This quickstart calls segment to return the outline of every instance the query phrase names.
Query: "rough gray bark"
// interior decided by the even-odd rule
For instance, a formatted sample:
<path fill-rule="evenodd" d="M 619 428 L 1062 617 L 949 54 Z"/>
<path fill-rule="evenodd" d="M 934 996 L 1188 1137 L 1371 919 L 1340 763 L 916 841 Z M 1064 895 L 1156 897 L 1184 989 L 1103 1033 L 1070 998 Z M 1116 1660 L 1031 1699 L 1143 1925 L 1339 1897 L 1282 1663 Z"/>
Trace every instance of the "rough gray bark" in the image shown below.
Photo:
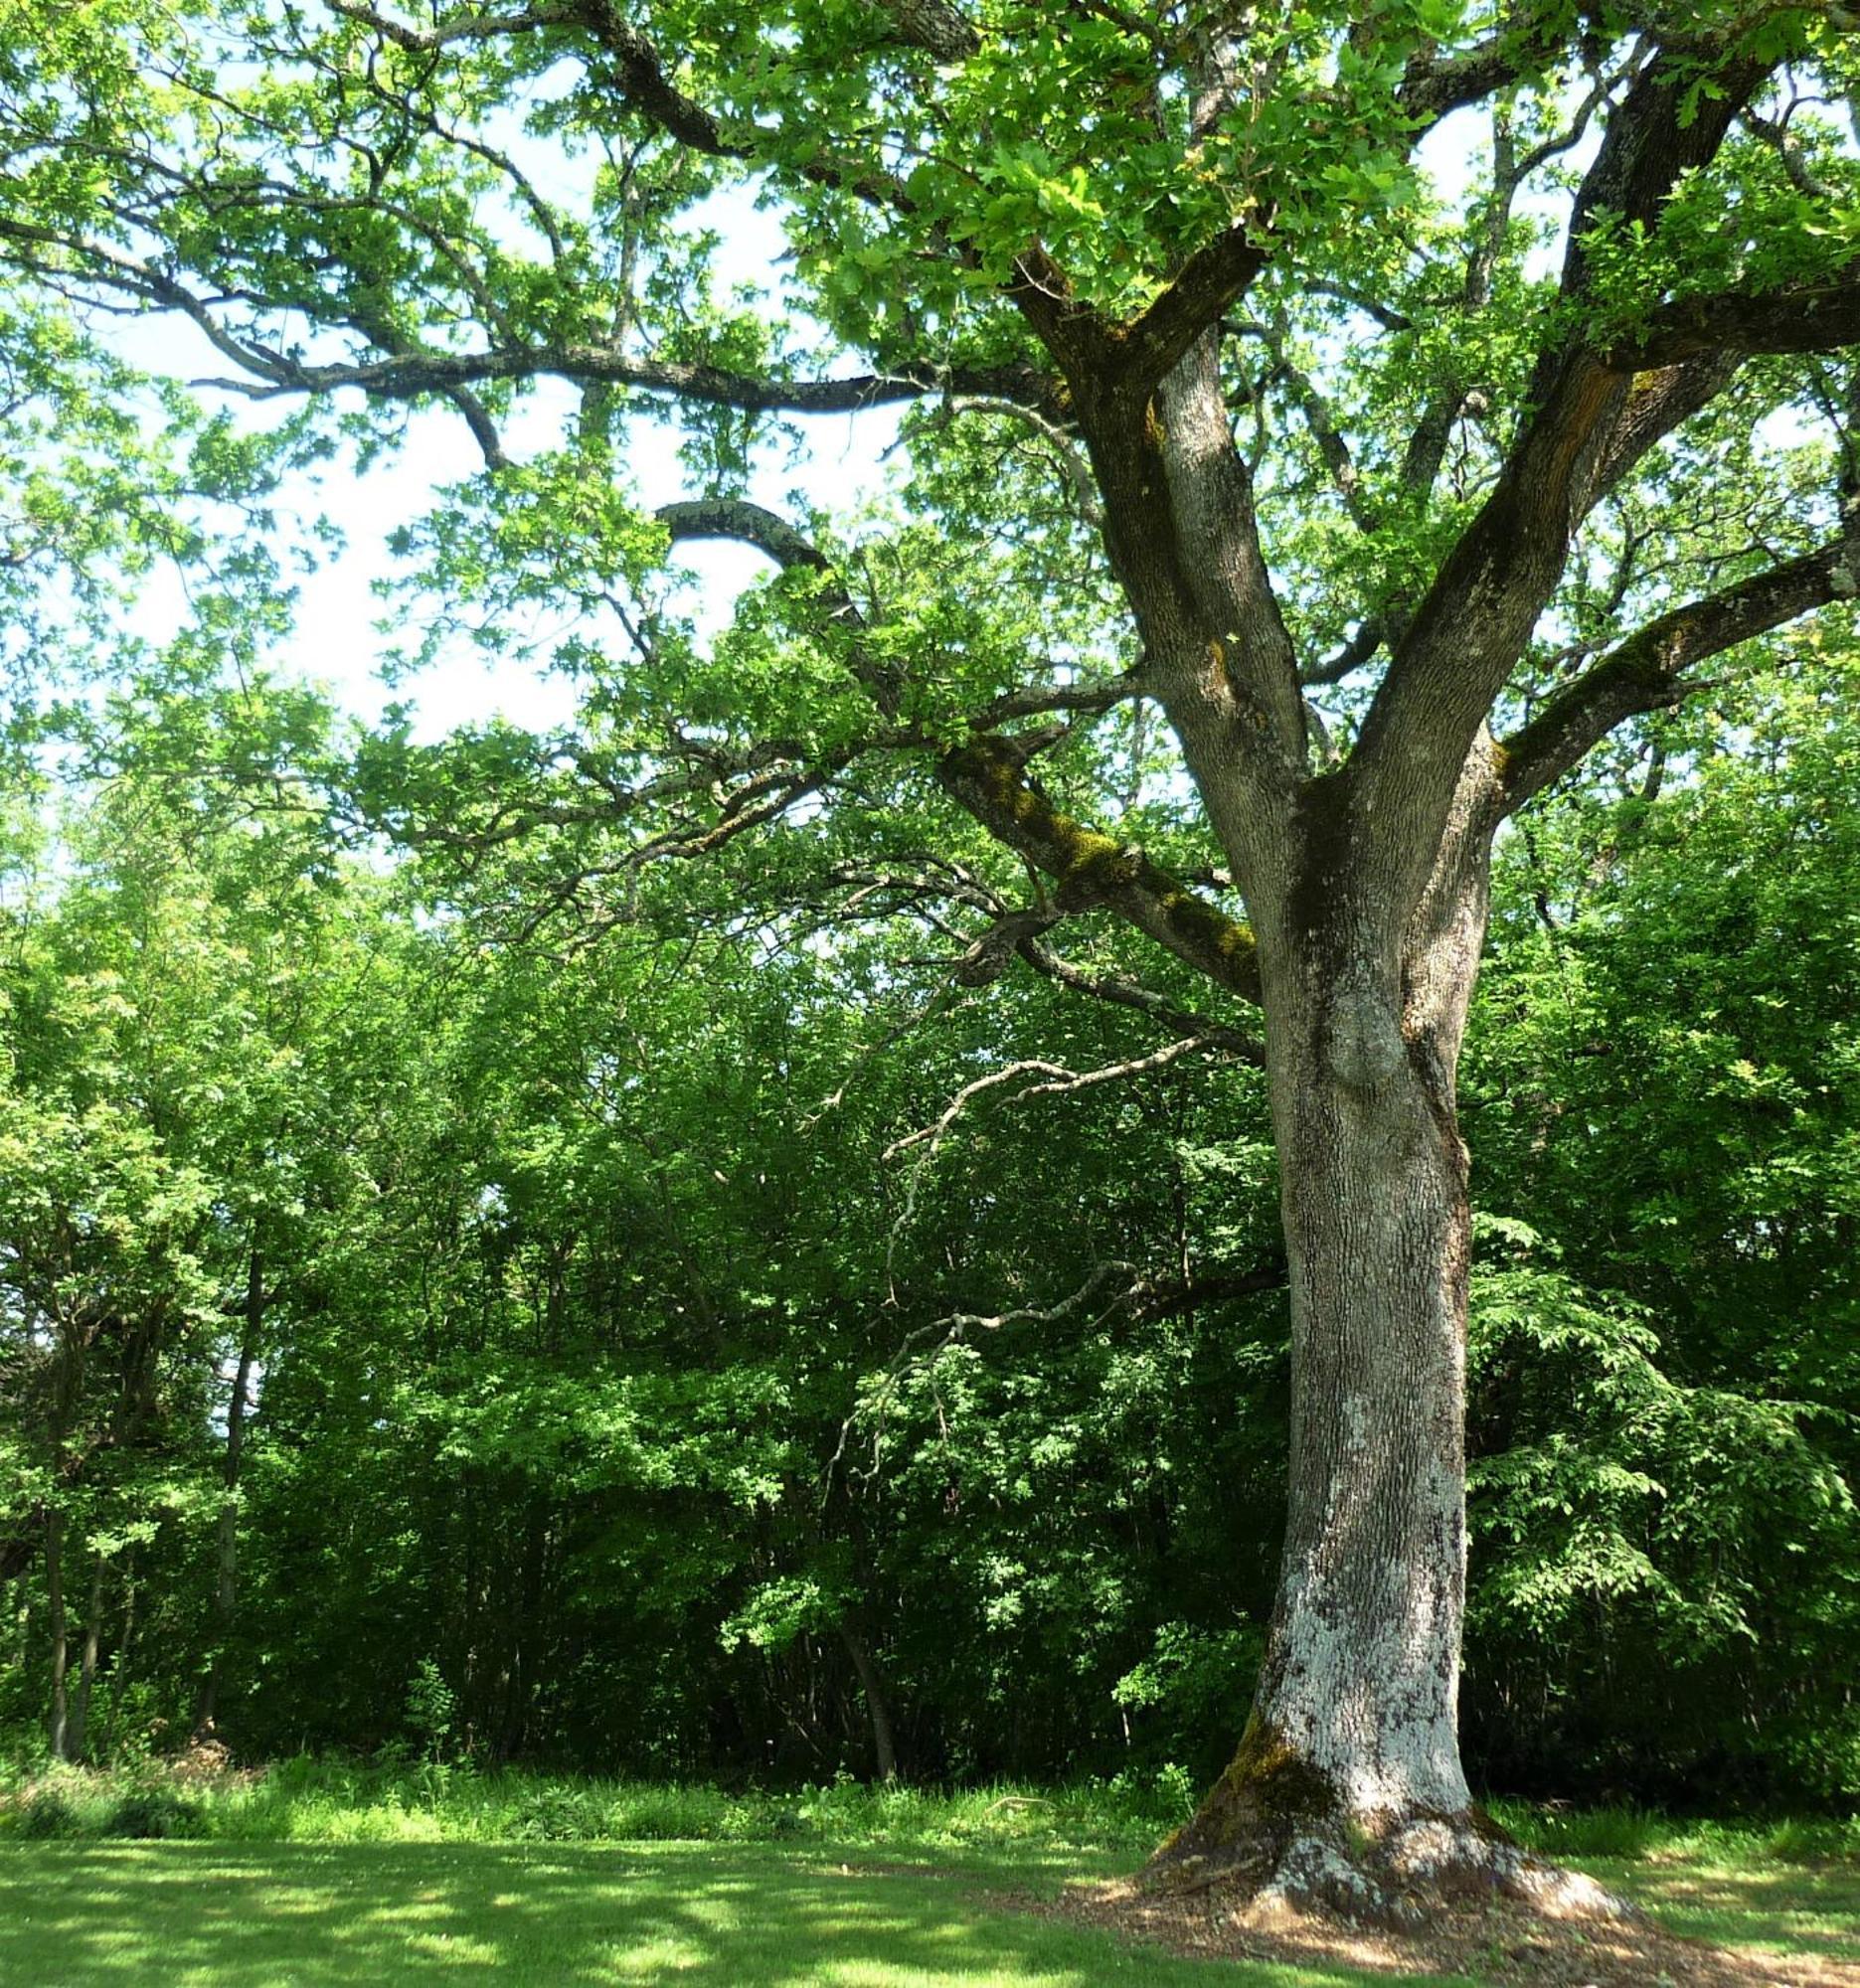
<path fill-rule="evenodd" d="M 1300 1840 L 1384 1835 L 1426 1818 L 1477 1833 L 1457 1743 L 1456 1709 L 1465 1562 L 1463 1415 L 1469 1222 L 1466 1152 L 1456 1122 L 1455 1068 L 1486 921 L 1489 846 L 1498 792 L 1488 741 L 1461 780 L 1432 881 L 1413 911 L 1355 889 L 1344 802 L 1302 809 L 1292 888 L 1271 922 L 1287 939 L 1263 951 L 1268 1057 L 1291 1293 L 1292 1430 L 1287 1527 L 1276 1603 L 1253 1712 L 1239 1755 L 1197 1816 L 1163 1853 L 1166 1864 L 1228 1858 L 1270 1872 Z"/>

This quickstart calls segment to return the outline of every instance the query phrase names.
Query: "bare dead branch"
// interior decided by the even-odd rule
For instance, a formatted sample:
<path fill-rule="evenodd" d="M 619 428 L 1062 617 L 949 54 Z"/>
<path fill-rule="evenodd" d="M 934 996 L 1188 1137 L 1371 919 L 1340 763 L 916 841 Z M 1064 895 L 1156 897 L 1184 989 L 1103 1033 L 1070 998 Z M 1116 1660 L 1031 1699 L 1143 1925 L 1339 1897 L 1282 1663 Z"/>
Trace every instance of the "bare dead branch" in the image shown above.
<path fill-rule="evenodd" d="M 928 1145 L 927 1158 L 935 1153 L 963 1111 L 978 1098 L 1027 1077 L 1038 1078 L 1014 1091 L 1004 1102 L 1015 1106 L 1038 1097 L 1064 1095 L 1149 1074 L 1194 1053 L 1210 1053 L 1214 1046 L 1201 1037 L 1181 1038 L 1145 1055 L 1080 1074 L 1041 1059 L 1022 1060 L 962 1086 L 935 1122 L 893 1141 L 881 1156 L 888 1161 L 921 1145 Z"/>

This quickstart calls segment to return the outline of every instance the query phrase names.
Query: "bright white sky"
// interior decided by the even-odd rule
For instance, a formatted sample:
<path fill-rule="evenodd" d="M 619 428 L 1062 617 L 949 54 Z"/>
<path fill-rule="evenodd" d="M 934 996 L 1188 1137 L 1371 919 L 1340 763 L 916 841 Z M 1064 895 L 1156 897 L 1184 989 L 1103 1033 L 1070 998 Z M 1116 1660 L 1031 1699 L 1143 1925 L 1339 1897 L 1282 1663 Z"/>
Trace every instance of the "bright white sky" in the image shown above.
<path fill-rule="evenodd" d="M 289 480 L 277 504 L 282 559 L 308 542 L 308 521 L 325 513 L 342 528 L 346 548 L 301 580 L 295 635 L 268 660 L 274 671 L 323 683 L 348 713 L 370 720 L 392 701 L 413 705 L 423 740 L 499 714 L 539 730 L 566 722 L 574 711 L 574 686 L 507 658 L 487 663 L 460 642 L 443 663 L 392 689 L 378 674 L 390 640 L 378 624 L 394 609 L 375 590 L 396 569 L 386 544 L 394 529 L 429 509 L 438 489 L 481 472 L 482 460 L 461 418 L 447 407 L 416 414 L 406 446 L 357 477 L 341 466 Z M 888 472 L 881 458 L 898 431 L 896 409 L 860 414 L 811 417 L 799 422 L 809 448 L 798 466 L 782 451 L 769 451 L 749 494 L 791 516 L 795 501 L 841 512 L 877 495 Z M 713 225 L 723 238 L 718 269 L 720 294 L 738 282 L 777 290 L 784 243 L 775 221 L 740 190 L 717 198 L 693 223 Z M 686 604 L 703 625 L 720 626 L 738 589 L 765 568 L 761 556 L 744 547 L 708 543 L 680 551 L 694 578 Z M 196 378 L 224 376 L 228 363 L 182 320 L 137 321 L 123 336 L 124 353 L 145 369 Z M 692 494 L 669 427 L 642 420 L 635 425 L 629 468 L 636 496 L 647 507 Z M 532 391 L 503 439 L 516 457 L 553 445 L 575 403 L 574 389 L 547 381 Z M 1424 163 L 1450 199 L 1463 192 L 1484 127 L 1457 116 L 1430 137 Z M 571 198 L 584 168 L 508 131 L 495 134 L 545 189 Z M 171 579 L 150 586 L 135 616 L 140 631 L 157 638 L 175 627 L 183 610 L 177 582 Z M 293 403 L 238 404 L 242 419 L 262 422 Z"/>
<path fill-rule="evenodd" d="M 429 408 L 413 415 L 406 444 L 358 476 L 339 463 L 288 479 L 277 502 L 280 564 L 310 544 L 309 522 L 323 514 L 340 526 L 345 547 L 300 580 L 296 632 L 268 661 L 275 673 L 315 681 L 330 689 L 344 710 L 367 721 L 395 701 L 413 706 L 422 740 L 499 715 L 540 730 L 568 721 L 574 711 L 574 687 L 512 659 L 483 660 L 460 641 L 442 663 L 396 687 L 383 683 L 379 668 L 392 639 L 380 624 L 397 609 L 376 591 L 398 569 L 387 548 L 391 532 L 429 509 L 440 489 L 482 472 L 482 458 L 462 419 L 449 408 Z M 748 494 L 778 511 L 793 516 L 795 501 L 841 512 L 877 492 L 885 473 L 880 457 L 898 431 L 898 412 L 885 408 L 856 415 L 797 417 L 808 447 L 798 465 L 784 449 L 765 451 Z M 719 256 L 720 291 L 739 281 L 773 288 L 773 260 L 786 247 L 774 222 L 741 192 L 714 200 L 694 225 L 713 225 L 725 238 Z M 767 568 L 761 554 L 721 541 L 679 549 L 693 580 L 681 606 L 710 628 L 723 624 L 738 590 Z M 138 321 L 120 341 L 123 354 L 144 370 L 197 379 L 228 377 L 229 366 L 185 320 Z M 641 419 L 632 430 L 628 472 L 640 505 L 649 508 L 693 493 L 671 426 Z M 533 388 L 503 434 L 507 450 L 518 459 L 555 444 L 576 407 L 576 391 L 565 383 L 545 381 Z M 147 587 L 134 617 L 137 631 L 157 640 L 178 626 L 184 610 L 178 579 L 168 574 Z M 297 404 L 287 401 L 254 404 L 232 401 L 240 421 L 262 426 Z"/>

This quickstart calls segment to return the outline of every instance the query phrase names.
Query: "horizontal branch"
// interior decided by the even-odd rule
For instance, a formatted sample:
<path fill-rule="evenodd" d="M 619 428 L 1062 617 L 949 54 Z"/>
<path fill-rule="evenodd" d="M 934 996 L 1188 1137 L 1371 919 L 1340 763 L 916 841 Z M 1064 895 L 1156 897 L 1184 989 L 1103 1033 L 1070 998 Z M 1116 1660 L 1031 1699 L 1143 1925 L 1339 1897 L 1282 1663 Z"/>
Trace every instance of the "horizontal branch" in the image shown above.
<path fill-rule="evenodd" d="M 503 14 L 464 13 L 423 29 L 357 0 L 328 0 L 331 11 L 360 25 L 370 27 L 388 41 L 412 53 L 432 53 L 456 44 L 507 38 L 536 30 L 570 25 L 576 17 L 570 8 L 559 5 L 534 6 Z"/>
<path fill-rule="evenodd" d="M 1188 1279 L 1159 1282 L 1146 1279 L 1132 1288 L 1128 1300 L 1136 1317 L 1145 1321 L 1181 1316 L 1208 1305 L 1286 1289 L 1289 1281 L 1287 1262 L 1281 1256 L 1250 1270 L 1199 1272 Z"/>
<path fill-rule="evenodd" d="M 1089 973 L 1042 943 L 1038 932 L 1023 931 L 1015 935 L 1015 950 L 1030 967 L 1057 983 L 1100 1001 L 1139 1013 L 1179 1037 L 1196 1039 L 1254 1066 L 1264 1066 L 1265 1048 L 1258 1040 L 1202 1015 L 1182 1009 L 1152 989 L 1114 975 Z"/>
<path fill-rule="evenodd" d="M 877 0 L 878 10 L 885 16 L 898 40 L 928 52 L 940 63 L 955 63 L 977 53 L 981 46 L 979 35 L 965 18 L 944 0 Z"/>
<path fill-rule="evenodd" d="M 1402 109 L 1425 126 L 1438 121 L 1454 110 L 1478 102 L 1500 89 L 1520 73 L 1529 45 L 1517 33 L 1501 31 L 1462 55 L 1441 61 L 1427 50 L 1411 60 L 1397 94 Z"/>
<path fill-rule="evenodd" d="M 971 732 L 991 731 L 1021 718 L 1059 713 L 1087 716 L 1099 715 L 1148 693 L 1139 667 L 1107 683 L 1080 683 L 1027 687 L 999 695 L 969 720 Z"/>
<path fill-rule="evenodd" d="M 1860 265 L 1851 265 L 1841 276 L 1753 295 L 1732 292 L 1673 303 L 1654 312 L 1639 335 L 1608 350 L 1606 363 L 1616 371 L 1638 373 L 1716 354 L 1813 353 L 1860 343 Z"/>
<path fill-rule="evenodd" d="M 238 346 L 237 357 L 266 384 L 226 381 L 203 382 L 260 399 L 354 388 L 370 395 L 393 398 L 451 393 L 458 388 L 487 382 L 556 377 L 578 383 L 626 387 L 749 412 L 843 414 L 944 392 L 986 394 L 1005 401 L 1023 397 L 1038 406 L 1050 399 L 1050 388 L 1033 369 L 1017 366 L 945 370 L 927 367 L 841 378 L 797 380 L 743 373 L 703 363 L 658 361 L 630 357 L 611 347 L 566 342 L 560 345 L 459 354 L 420 353 L 318 365 L 289 361 L 256 347 Z"/>
<path fill-rule="evenodd" d="M 1512 811 L 1568 771 L 1612 729 L 1632 716 L 1672 706 L 1690 693 L 1684 674 L 1697 664 L 1836 600 L 1860 595 L 1860 529 L 1831 544 L 1665 614 L 1626 639 L 1549 703 L 1538 716 L 1501 745 L 1505 810 Z"/>

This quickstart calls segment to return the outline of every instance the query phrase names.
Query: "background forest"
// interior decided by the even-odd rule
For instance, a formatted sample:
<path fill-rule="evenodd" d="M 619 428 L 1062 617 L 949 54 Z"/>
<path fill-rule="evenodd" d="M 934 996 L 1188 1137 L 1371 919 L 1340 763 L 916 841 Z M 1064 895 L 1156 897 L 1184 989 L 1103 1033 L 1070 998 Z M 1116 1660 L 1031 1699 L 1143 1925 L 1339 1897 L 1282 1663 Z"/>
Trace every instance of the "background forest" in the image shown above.
<path fill-rule="evenodd" d="M 1286 1347 L 1273 1173 L 1259 1072 L 1207 1049 L 1158 1055 L 1145 1017 L 1027 973 L 964 987 L 927 938 L 930 892 L 885 801 L 634 879 L 623 919 L 540 919 L 532 851 L 389 846 L 367 833 L 375 781 L 411 778 L 406 740 L 354 741 L 307 692 L 176 685 L 79 703 L 19 752 L 0 860 L 0 1591 L 5 1600 L 0 1722 L 15 1748 L 102 1758 L 177 1744 L 207 1720 L 243 1758 L 332 1748 L 782 1783 L 893 1771 L 912 1779 L 1218 1769 L 1252 1683 L 1282 1526 Z M 1478 1223 L 1471 1406 L 1473 1583 L 1464 1712 L 1470 1771 L 1506 1791 L 1726 1802 L 1860 1794 L 1860 1527 L 1852 1502 L 1860 1361 L 1853 1253 L 1860 1203 L 1860 723 L 1848 658 L 1807 645 L 1755 689 L 1660 724 L 1508 835 L 1464 1084 Z M 832 913 L 857 874 L 861 922 Z"/>

